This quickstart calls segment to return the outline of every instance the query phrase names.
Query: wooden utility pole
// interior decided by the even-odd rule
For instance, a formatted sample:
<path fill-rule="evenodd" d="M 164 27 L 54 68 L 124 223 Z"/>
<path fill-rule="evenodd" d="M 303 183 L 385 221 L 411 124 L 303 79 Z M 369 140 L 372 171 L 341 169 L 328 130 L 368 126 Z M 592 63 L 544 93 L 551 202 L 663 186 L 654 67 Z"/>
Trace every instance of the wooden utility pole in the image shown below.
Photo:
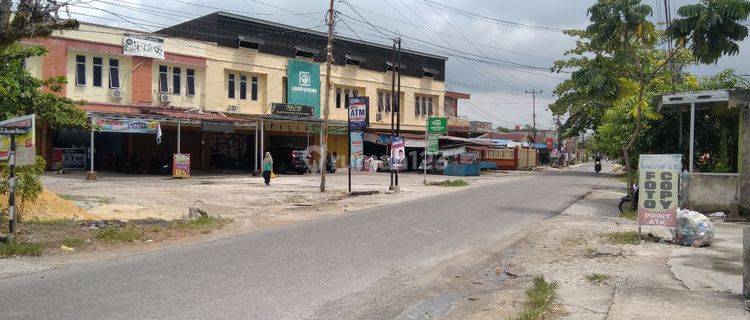
<path fill-rule="evenodd" d="M 326 192 L 326 176 L 327 146 L 329 122 L 329 105 L 331 86 L 331 69 L 333 46 L 334 22 L 334 0 L 329 0 L 328 25 L 328 37 L 326 51 L 326 78 L 323 115 L 323 124 L 321 129 L 322 137 L 320 154 L 321 164 L 321 175 L 320 192 Z"/>

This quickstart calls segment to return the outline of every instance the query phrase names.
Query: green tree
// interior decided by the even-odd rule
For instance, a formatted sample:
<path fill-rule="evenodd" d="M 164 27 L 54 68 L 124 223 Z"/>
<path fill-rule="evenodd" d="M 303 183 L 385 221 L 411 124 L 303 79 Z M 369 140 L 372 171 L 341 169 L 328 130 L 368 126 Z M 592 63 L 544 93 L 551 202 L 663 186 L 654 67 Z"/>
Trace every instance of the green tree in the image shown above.
<path fill-rule="evenodd" d="M 667 83 L 671 83 L 679 71 L 668 66 L 690 62 L 694 54 L 699 62 L 713 61 L 724 53 L 732 53 L 734 41 L 742 40 L 742 32 L 729 27 L 720 28 L 700 22 L 679 24 L 680 35 L 673 30 L 659 32 L 648 18 L 652 12 L 651 7 L 638 0 L 600 0 L 588 10 L 591 24 L 583 31 L 571 31 L 567 33 L 578 38 L 577 47 L 565 54 L 572 57 L 555 63 L 557 68 L 575 68 L 571 78 L 558 86 L 555 91 L 560 97 L 551 108 L 557 114 L 567 113 L 569 117 L 564 126 L 567 135 L 583 132 L 588 129 L 595 129 L 603 144 L 609 140 L 608 149 L 618 145 L 630 178 L 634 161 L 632 154 L 647 123 L 657 118 L 651 103 L 656 94 L 663 93 Z M 730 13 L 728 8 L 735 7 L 745 11 L 747 0 L 709 0 L 703 2 L 706 8 L 702 15 L 717 14 L 711 17 L 725 21 L 721 26 L 730 25 L 729 21 L 740 21 L 746 18 L 747 14 Z M 659 49 L 659 39 L 665 39 L 667 34 L 680 38 L 676 49 L 669 51 Z M 701 42 L 706 31 L 718 39 L 728 39 L 732 41 L 711 41 L 718 46 L 705 49 Z M 683 8 L 677 12 L 683 15 L 693 11 Z M 740 25 L 737 29 L 745 29 L 746 36 L 746 28 Z"/>
<path fill-rule="evenodd" d="M 53 31 L 78 27 L 78 21 L 57 19 L 55 14 L 64 4 L 51 1 L 29 0 L 20 0 L 14 9 L 12 0 L 0 0 L 0 120 L 31 114 L 37 115 L 39 125 L 47 125 L 51 127 L 86 127 L 86 114 L 78 107 L 79 103 L 58 94 L 66 84 L 64 76 L 47 79 L 37 79 L 25 70 L 23 63 L 25 59 L 46 54 L 46 49 L 39 47 L 20 46 L 17 41 L 28 38 L 48 37 Z M 22 206 L 25 201 L 37 199 L 42 190 L 42 185 L 39 176 L 45 168 L 45 161 L 39 157 L 35 164 L 18 168 L 18 190 Z M 7 193 L 7 178 L 0 182 L 0 194 Z M 5 165 L 0 165 L 0 175 L 7 177 L 8 171 Z"/>
<path fill-rule="evenodd" d="M 678 11 L 679 18 L 675 19 L 671 25 L 670 33 L 677 38 L 680 45 L 687 45 L 692 51 L 694 56 L 699 63 L 708 64 L 714 63 L 723 55 L 735 55 L 739 53 L 740 49 L 738 42 L 744 40 L 748 35 L 748 29 L 740 23 L 748 18 L 750 11 L 750 2 L 743 0 L 704 0 L 700 3 L 682 6 Z"/>

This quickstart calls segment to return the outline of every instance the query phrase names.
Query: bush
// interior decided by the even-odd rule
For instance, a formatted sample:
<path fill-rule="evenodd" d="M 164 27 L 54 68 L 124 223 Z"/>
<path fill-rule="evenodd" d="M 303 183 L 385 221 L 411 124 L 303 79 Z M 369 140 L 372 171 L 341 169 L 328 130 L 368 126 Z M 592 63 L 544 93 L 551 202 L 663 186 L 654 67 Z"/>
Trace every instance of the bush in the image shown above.
<path fill-rule="evenodd" d="M 41 256 L 43 251 L 43 247 L 39 244 L 33 243 L 19 243 L 15 241 L 12 241 L 8 243 L 4 243 L 0 244 L 0 257 L 19 256 Z"/>

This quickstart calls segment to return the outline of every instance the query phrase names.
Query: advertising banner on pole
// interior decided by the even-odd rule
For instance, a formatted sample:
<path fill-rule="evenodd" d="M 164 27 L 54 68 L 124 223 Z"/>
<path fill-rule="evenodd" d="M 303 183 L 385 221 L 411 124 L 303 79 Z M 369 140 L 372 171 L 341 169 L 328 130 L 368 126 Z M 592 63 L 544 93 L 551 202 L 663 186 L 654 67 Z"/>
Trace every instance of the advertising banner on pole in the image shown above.
<path fill-rule="evenodd" d="M 391 145 L 391 158 L 390 158 L 392 170 L 400 170 L 405 167 L 406 162 L 405 145 L 403 137 L 393 137 Z"/>
<path fill-rule="evenodd" d="M 427 155 L 438 155 L 439 153 L 439 140 L 440 136 L 438 135 L 428 134 L 430 135 L 427 135 L 426 147 L 426 151 Z"/>
<path fill-rule="evenodd" d="M 355 170 L 361 170 L 363 165 L 364 159 L 363 131 L 352 131 L 350 136 L 351 150 L 351 168 Z"/>
<path fill-rule="evenodd" d="M 18 117 L 0 122 L 0 155 L 0 161 L 8 161 L 11 147 L 10 135 L 16 135 L 16 165 L 22 166 L 35 164 L 36 160 L 35 131 L 35 115 L 28 115 L 26 116 Z"/>
<path fill-rule="evenodd" d="M 173 178 L 189 178 L 191 174 L 190 167 L 190 154 L 179 154 L 175 153 L 173 156 Z"/>
<path fill-rule="evenodd" d="M 368 124 L 369 97 L 351 97 L 350 100 L 348 113 L 349 111 L 349 129 L 353 131 L 356 130 L 366 130 Z"/>
<path fill-rule="evenodd" d="M 288 61 L 287 72 L 287 102 L 290 104 L 304 105 L 313 107 L 316 117 L 320 117 L 321 86 L 320 75 L 320 64 L 296 59 L 292 59 Z"/>
<path fill-rule="evenodd" d="M 682 164 L 681 155 L 676 155 L 669 154 L 665 155 L 641 155 L 639 163 L 639 187 L 638 222 L 639 226 L 644 225 L 652 225 L 673 228 L 677 228 L 677 220 L 676 215 L 678 207 L 679 181 L 680 171 Z"/>

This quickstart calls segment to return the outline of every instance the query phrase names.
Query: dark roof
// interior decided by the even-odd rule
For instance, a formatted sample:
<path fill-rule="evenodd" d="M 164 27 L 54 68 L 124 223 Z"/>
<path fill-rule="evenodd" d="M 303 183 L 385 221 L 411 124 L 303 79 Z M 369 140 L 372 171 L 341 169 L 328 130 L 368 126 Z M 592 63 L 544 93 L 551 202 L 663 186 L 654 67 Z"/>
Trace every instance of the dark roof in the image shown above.
<path fill-rule="evenodd" d="M 216 12 L 160 30 L 158 34 L 212 42 L 225 47 L 238 48 L 240 36 L 246 39 L 263 40 L 259 45 L 258 52 L 294 58 L 298 48 L 312 49 L 318 52 L 313 55 L 313 60 L 321 63 L 325 61 L 325 49 L 327 42 L 327 35 L 320 32 L 242 16 L 225 12 Z M 336 36 L 334 42 L 333 53 L 334 65 L 346 65 L 346 56 L 362 58 L 358 67 L 384 73 L 388 64 L 392 59 L 392 46 L 385 45 Z M 402 49 L 401 64 L 405 76 L 422 77 L 426 68 L 437 72 L 434 76 L 435 80 L 444 81 L 446 57 Z"/>

